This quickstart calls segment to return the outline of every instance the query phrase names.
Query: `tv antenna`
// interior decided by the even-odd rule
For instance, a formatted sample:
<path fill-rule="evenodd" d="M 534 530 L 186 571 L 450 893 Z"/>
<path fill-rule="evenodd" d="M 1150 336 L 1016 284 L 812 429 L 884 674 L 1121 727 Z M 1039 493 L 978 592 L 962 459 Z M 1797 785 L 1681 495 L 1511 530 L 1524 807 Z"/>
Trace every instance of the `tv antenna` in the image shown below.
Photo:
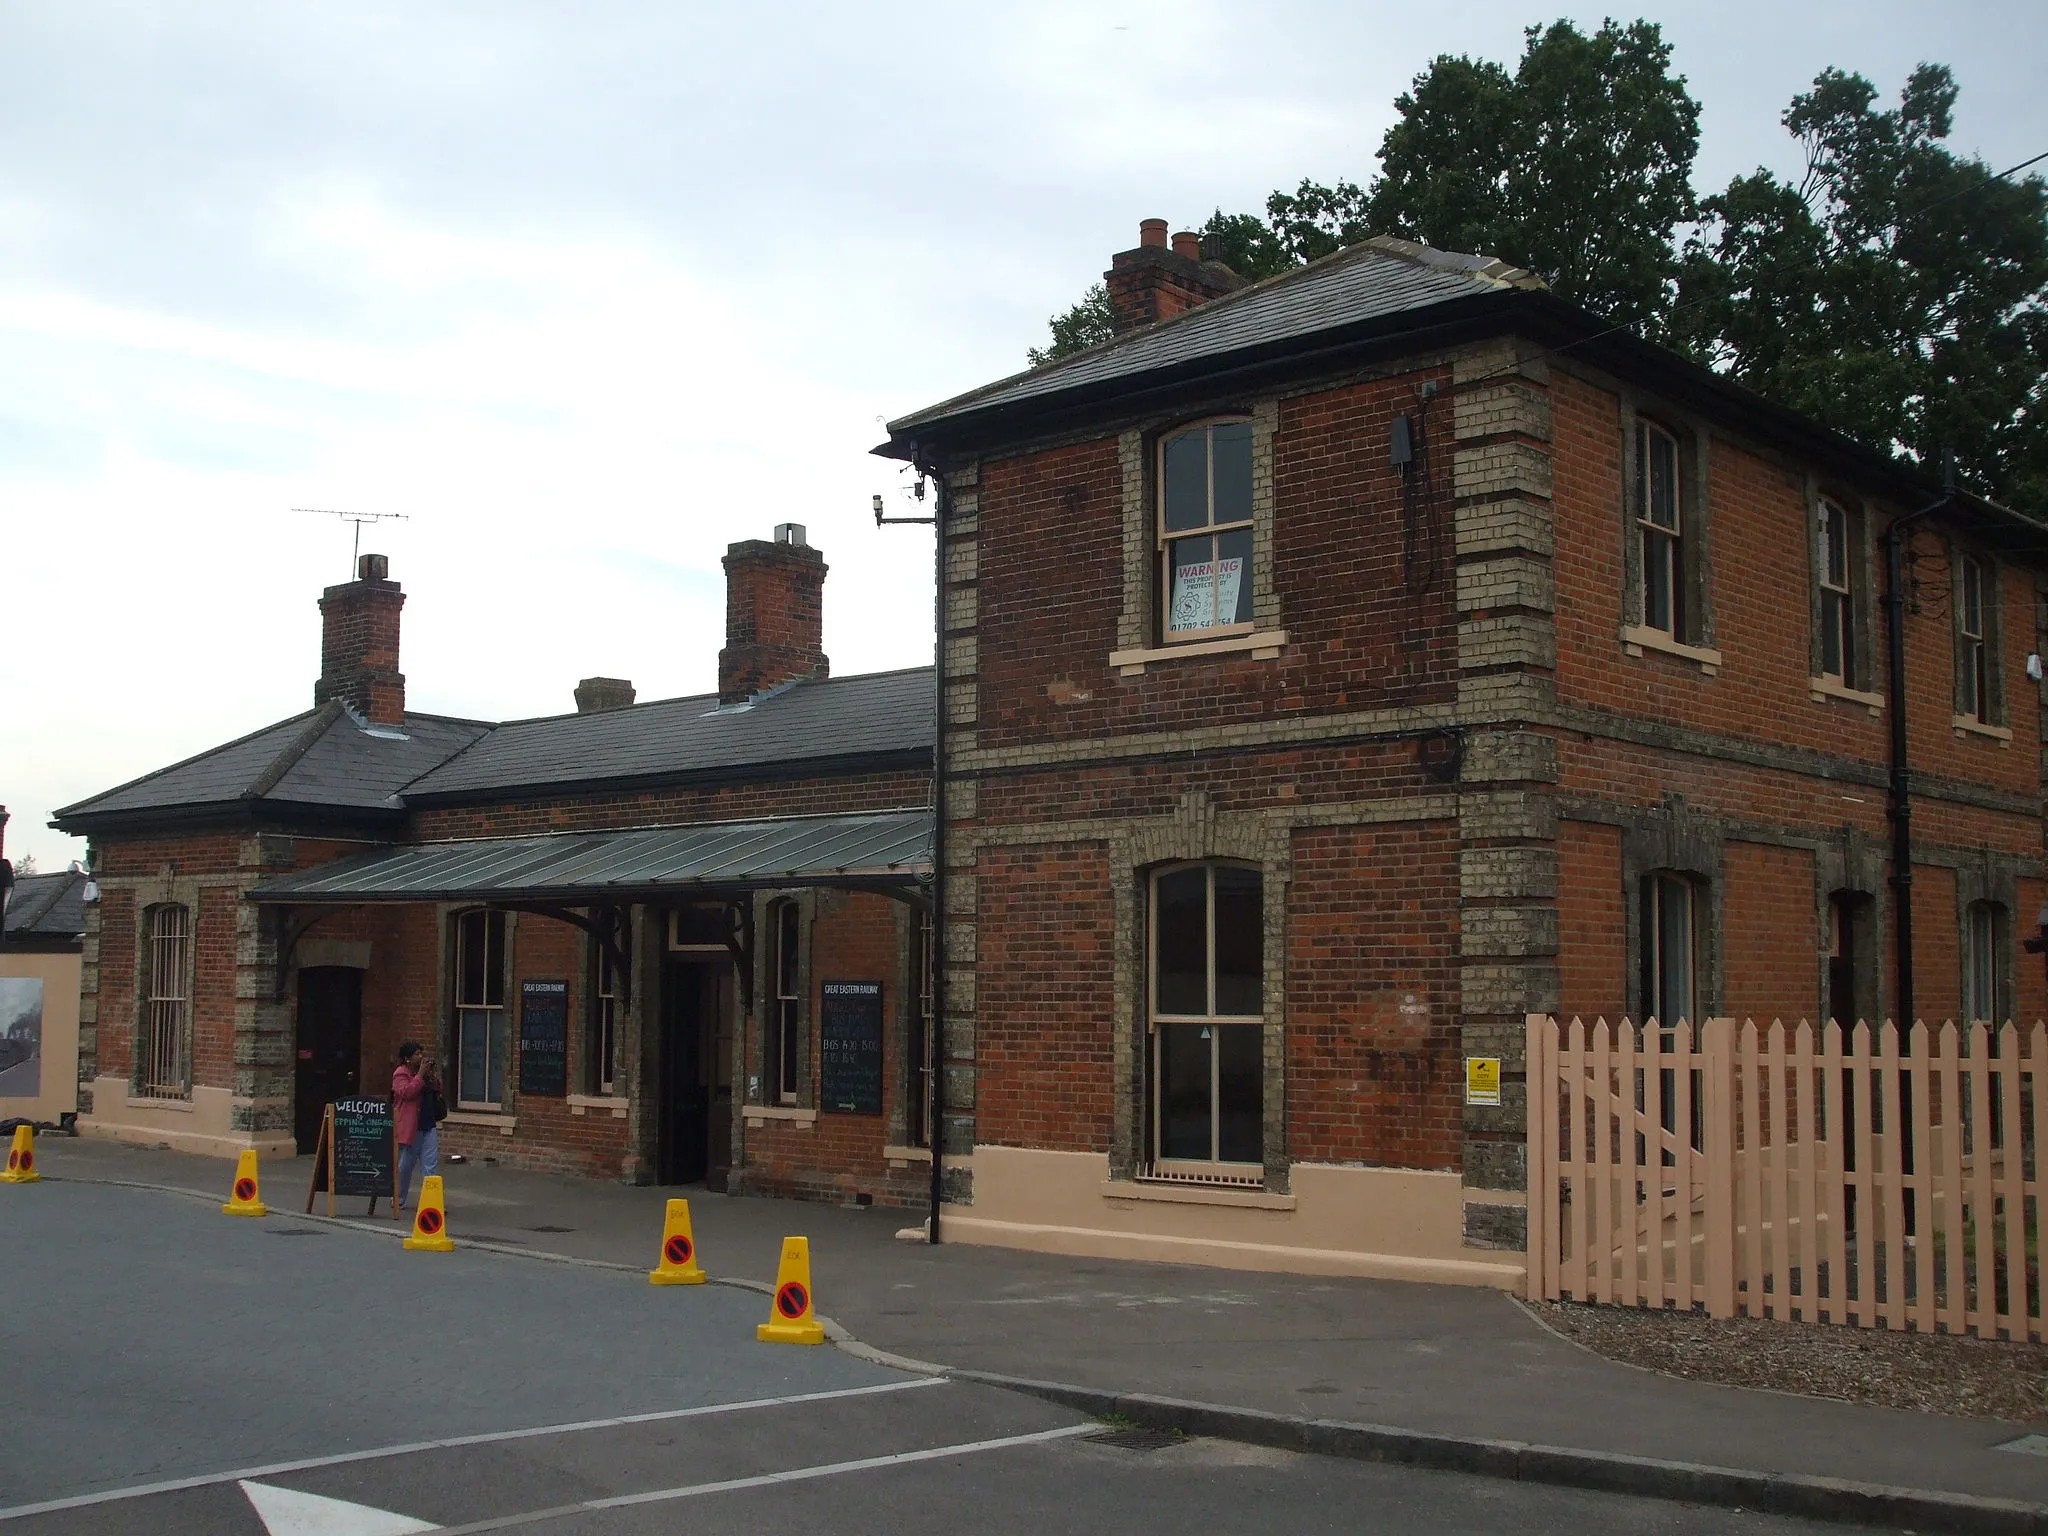
<path fill-rule="evenodd" d="M 295 508 L 294 511 L 307 514 L 333 516 L 354 524 L 354 530 L 349 572 L 352 579 L 358 567 L 360 554 L 360 536 L 362 525 L 392 520 L 409 520 L 408 514 L 384 513 L 358 513 L 344 510 L 305 508 Z"/>

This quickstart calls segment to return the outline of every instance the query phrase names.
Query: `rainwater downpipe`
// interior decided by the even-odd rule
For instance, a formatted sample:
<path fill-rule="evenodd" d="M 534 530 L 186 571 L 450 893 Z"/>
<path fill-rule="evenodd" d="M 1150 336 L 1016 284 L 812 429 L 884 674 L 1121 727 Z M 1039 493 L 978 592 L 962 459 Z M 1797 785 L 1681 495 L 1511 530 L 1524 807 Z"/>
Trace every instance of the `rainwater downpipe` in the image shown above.
<path fill-rule="evenodd" d="M 1905 546 L 1917 523 L 1945 507 L 1953 497 L 1952 489 L 1928 505 L 1892 520 L 1885 533 L 1887 577 L 1886 608 L 1888 639 L 1889 774 L 1887 808 L 1892 841 L 1890 886 L 1893 894 L 1895 943 L 1894 1021 L 1902 1032 L 1910 1027 L 1914 1005 L 1912 899 L 1911 806 L 1906 704 L 1907 697 L 1904 638 L 1906 565 Z"/>
<path fill-rule="evenodd" d="M 941 1242 L 940 1209 L 943 1199 L 943 1174 L 945 1098 L 946 816 L 944 735 L 946 722 L 946 530 L 951 497 L 945 474 L 931 471 L 935 484 L 934 517 L 934 667 L 933 850 L 931 939 L 927 963 L 931 971 L 931 1005 L 928 1026 L 928 1048 L 931 1064 L 927 1135 L 931 1157 L 927 1242 L 933 1246 Z"/>

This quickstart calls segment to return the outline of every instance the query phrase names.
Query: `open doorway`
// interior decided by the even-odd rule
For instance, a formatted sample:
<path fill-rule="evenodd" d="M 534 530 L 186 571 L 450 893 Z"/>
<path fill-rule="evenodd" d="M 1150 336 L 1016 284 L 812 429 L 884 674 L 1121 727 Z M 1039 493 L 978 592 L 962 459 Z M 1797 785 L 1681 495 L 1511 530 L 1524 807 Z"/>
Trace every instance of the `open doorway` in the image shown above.
<path fill-rule="evenodd" d="M 663 968 L 658 1069 L 657 1180 L 665 1185 L 707 1182 L 714 1167 L 713 1130 L 717 1048 L 720 1040 L 721 964 L 713 960 L 670 958 Z"/>
<path fill-rule="evenodd" d="M 297 1150 L 303 1154 L 315 1150 L 326 1104 L 356 1095 L 360 1085 L 362 972 L 356 968 L 327 966 L 300 969 L 298 976 L 294 1098 L 294 1127 Z"/>

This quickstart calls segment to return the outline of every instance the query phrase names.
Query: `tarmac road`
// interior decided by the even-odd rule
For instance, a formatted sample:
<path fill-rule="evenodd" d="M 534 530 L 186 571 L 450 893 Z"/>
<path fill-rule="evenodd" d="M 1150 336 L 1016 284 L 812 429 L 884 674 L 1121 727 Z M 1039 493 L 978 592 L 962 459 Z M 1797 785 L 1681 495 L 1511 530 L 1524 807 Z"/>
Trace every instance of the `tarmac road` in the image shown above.
<path fill-rule="evenodd" d="M 1446 1532 L 1791 1532 L 1821 1528 L 1727 1511 L 1334 1460 L 1200 1439 L 1140 1450 L 1091 1441 L 1102 1427 L 1058 1406 L 977 1385 L 890 1371 L 833 1349 L 761 1345 L 752 1336 L 767 1298 L 735 1287 L 652 1288 L 635 1274 L 484 1252 L 405 1253 L 390 1236 L 281 1217 L 237 1221 L 200 1202 L 141 1190 L 51 1181 L 0 1192 L 1 1350 L 8 1406 L 0 1440 L 0 1534 L 150 1532 L 173 1536 L 395 1536 L 421 1530 L 589 1533 L 809 1529 L 908 1536 L 988 1532 L 1218 1530 Z"/>

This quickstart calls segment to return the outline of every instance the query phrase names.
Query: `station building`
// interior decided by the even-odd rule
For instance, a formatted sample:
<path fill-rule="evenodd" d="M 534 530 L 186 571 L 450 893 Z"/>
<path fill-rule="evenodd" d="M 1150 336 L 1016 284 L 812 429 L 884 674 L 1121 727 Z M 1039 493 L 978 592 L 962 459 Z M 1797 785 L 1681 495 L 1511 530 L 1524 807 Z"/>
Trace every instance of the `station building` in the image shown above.
<path fill-rule="evenodd" d="M 2038 1017 L 2048 998 L 2020 946 L 2043 902 L 2041 634 L 2048 527 L 1879 456 L 1568 304 L 1504 263 L 1380 238 L 1254 285 L 1153 220 L 1106 274 L 1118 332 L 1107 344 L 893 421 L 882 448 L 937 485 L 942 669 L 831 679 L 822 649 L 822 560 L 795 529 L 732 548 L 719 694 L 636 706 L 626 685 L 587 679 L 574 715 L 497 725 L 407 713 L 398 666 L 399 591 L 376 556 L 321 600 L 326 634 L 313 711 L 59 813 L 58 826 L 90 836 L 100 895 L 86 939 L 79 1107 L 87 1130 L 219 1151 L 302 1147 L 325 1099 L 378 1084 L 401 1037 L 433 1042 L 456 1080 L 449 1143 L 479 1155 L 638 1180 L 919 1206 L 941 1155 L 944 1237 L 1079 1253 L 1517 1287 L 1526 1232 L 1527 1016 Z M 1499 1064 L 1498 1103 L 1467 1094 L 1471 1062 Z"/>

